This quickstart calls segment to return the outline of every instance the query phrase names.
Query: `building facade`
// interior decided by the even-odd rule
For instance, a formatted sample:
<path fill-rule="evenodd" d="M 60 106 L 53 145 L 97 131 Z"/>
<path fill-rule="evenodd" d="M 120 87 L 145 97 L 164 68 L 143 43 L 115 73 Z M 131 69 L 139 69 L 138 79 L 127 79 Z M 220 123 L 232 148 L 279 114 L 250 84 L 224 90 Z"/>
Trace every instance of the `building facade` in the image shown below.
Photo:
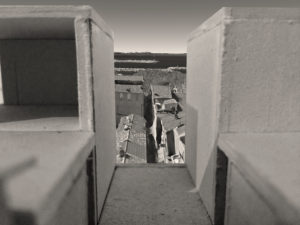
<path fill-rule="evenodd" d="M 139 115 L 143 117 L 144 115 L 144 102 L 143 81 L 143 77 L 137 76 L 116 76 L 115 81 L 115 91 L 116 113 L 116 120 L 117 124 L 119 123 L 122 116 L 126 116 L 130 114 L 134 114 Z"/>

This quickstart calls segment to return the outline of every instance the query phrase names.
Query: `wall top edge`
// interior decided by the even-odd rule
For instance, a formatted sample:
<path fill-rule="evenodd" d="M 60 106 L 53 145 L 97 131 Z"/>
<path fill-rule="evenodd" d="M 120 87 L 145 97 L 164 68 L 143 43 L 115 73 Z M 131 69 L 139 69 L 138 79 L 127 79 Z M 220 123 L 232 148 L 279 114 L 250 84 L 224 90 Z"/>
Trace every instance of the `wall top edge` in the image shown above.
<path fill-rule="evenodd" d="M 257 7 L 223 7 L 213 15 L 205 21 L 197 28 L 193 31 L 192 31 L 188 37 L 188 42 L 189 42 L 216 27 L 222 24 L 228 24 L 235 21 L 245 21 L 249 20 L 262 21 L 278 22 L 283 21 L 300 21 L 300 8 L 279 8 Z"/>
<path fill-rule="evenodd" d="M 299 182 L 299 152 L 298 147 L 300 143 L 300 132 L 287 132 L 283 133 L 239 133 L 241 134 L 220 133 L 218 140 L 218 148 L 225 153 L 229 160 L 230 164 L 234 166 L 261 196 L 264 196 L 263 200 L 271 207 L 280 220 L 281 224 L 297 224 L 300 218 L 300 205 L 299 203 L 300 195 L 298 191 L 300 186 Z"/>
<path fill-rule="evenodd" d="M 113 33 L 111 29 L 104 20 L 91 6 L 87 5 L 73 6 L 75 5 L 0 5 L 0 19 L 10 19 L 14 18 L 15 19 L 20 18 L 24 19 L 29 18 L 53 18 L 57 19 L 62 18 L 74 18 L 75 22 L 82 19 L 87 20 L 85 19 L 90 19 L 99 27 L 109 36 L 113 39 Z"/>
<path fill-rule="evenodd" d="M 93 132 L 18 132 L 12 131 L 10 132 L 0 132 L 1 137 L 0 144 L 0 156 L 6 149 L 10 149 L 15 156 L 17 152 L 23 152 L 25 156 L 32 157 L 34 160 L 33 165 L 23 165 L 23 170 L 18 170 L 15 176 L 10 176 L 5 182 L 5 192 L 9 197 L 6 204 L 9 210 L 14 211 L 24 211 L 33 214 L 38 224 L 49 224 L 61 202 L 61 196 L 65 196 L 67 192 L 73 184 L 75 179 L 85 165 L 87 159 L 95 145 L 95 137 Z M 0 161 L 7 160 L 9 156 L 7 156 Z M 24 190 L 28 191 L 24 195 Z"/>

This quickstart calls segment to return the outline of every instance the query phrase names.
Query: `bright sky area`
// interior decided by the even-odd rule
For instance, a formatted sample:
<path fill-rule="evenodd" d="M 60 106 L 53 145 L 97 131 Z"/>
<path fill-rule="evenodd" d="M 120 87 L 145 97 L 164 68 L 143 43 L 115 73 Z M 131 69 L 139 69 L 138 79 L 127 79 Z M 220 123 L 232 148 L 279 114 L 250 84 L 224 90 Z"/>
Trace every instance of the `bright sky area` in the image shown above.
<path fill-rule="evenodd" d="M 94 7 L 114 31 L 115 37 L 115 51 L 128 52 L 139 52 L 143 51 L 152 52 L 157 52 L 180 53 L 186 52 L 186 43 L 188 35 L 192 31 L 213 14 L 222 7 L 226 6 L 257 7 L 300 7 L 300 0 L 184 0 L 91 0 L 0 0 L 0 4 L 7 4 L 11 5 L 16 4 L 26 5 L 24 4 L 50 5 L 54 4 L 73 5 L 87 4 Z"/>

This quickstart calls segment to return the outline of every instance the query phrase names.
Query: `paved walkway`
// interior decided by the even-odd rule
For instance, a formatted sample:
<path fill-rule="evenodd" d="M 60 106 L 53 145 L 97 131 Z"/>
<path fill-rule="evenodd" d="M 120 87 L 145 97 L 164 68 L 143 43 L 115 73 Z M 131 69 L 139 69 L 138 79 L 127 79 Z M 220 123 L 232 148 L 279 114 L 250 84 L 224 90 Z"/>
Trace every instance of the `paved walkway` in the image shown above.
<path fill-rule="evenodd" d="M 193 190 L 193 185 L 186 168 L 180 167 L 145 166 L 143 167 L 121 167 L 117 168 L 102 215 L 100 225 L 178 225 L 211 225 L 210 221 L 198 195 Z"/>

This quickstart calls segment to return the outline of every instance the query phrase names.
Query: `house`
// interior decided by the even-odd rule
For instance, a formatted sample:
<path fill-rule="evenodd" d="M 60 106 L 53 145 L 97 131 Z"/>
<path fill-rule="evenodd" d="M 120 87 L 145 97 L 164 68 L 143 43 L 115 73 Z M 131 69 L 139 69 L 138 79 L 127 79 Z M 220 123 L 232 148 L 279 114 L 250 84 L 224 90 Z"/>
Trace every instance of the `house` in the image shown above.
<path fill-rule="evenodd" d="M 142 87 L 142 85 L 128 84 L 115 84 L 115 89 L 116 111 L 116 118 L 117 124 L 119 123 L 120 119 L 122 116 L 126 116 L 130 114 L 135 114 L 137 115 L 144 116 L 144 93 Z"/>
<path fill-rule="evenodd" d="M 156 106 L 157 110 L 161 109 L 162 107 L 163 102 L 166 100 L 172 99 L 172 97 L 171 90 L 169 85 L 151 85 L 150 88 L 152 99 L 153 104 Z"/>

